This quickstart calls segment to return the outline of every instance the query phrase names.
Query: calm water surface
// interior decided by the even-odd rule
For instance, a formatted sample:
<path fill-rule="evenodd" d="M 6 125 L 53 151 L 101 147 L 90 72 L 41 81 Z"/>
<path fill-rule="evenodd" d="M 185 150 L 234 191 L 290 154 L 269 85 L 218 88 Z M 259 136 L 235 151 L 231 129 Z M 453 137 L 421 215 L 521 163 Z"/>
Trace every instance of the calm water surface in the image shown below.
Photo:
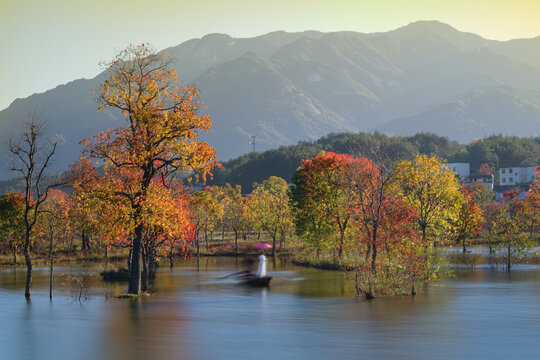
<path fill-rule="evenodd" d="M 0 359 L 274 359 L 540 359 L 540 266 L 523 264 L 510 274 L 481 267 L 473 271 L 458 270 L 456 278 L 446 281 L 443 286 L 433 287 L 413 299 L 408 297 L 376 300 L 369 302 L 354 298 L 352 284 L 339 272 L 323 271 L 269 263 L 269 271 L 275 278 L 270 289 L 248 289 L 223 276 L 243 268 L 232 259 L 203 259 L 199 272 L 192 262 L 181 264 L 172 271 L 160 268 L 155 284 L 156 293 L 139 301 L 120 299 L 105 299 L 103 288 L 90 288 L 90 298 L 80 302 L 76 300 L 78 290 L 59 286 L 66 279 L 60 274 L 80 274 L 96 272 L 93 268 L 63 267 L 57 269 L 57 289 L 52 303 L 48 298 L 48 268 L 38 268 L 35 272 L 31 303 L 23 299 L 25 270 L 2 269 L 0 275 Z M 110 285 L 122 288 L 126 285 Z"/>

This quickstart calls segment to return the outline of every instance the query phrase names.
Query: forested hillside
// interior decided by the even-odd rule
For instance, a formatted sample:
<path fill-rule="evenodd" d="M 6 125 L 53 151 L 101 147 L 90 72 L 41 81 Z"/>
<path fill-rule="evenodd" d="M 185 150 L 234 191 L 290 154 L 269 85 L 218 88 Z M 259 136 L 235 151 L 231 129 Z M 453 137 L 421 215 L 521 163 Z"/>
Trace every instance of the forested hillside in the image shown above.
<path fill-rule="evenodd" d="M 410 159 L 416 154 L 435 155 L 449 162 L 470 162 L 472 174 L 484 163 L 488 163 L 492 169 L 511 166 L 527 166 L 540 163 L 540 137 L 532 138 L 523 138 L 499 135 L 477 140 L 465 145 L 434 134 L 426 133 L 421 133 L 411 136 L 401 136 L 392 137 L 377 132 L 373 134 L 365 133 L 347 133 L 331 134 L 311 142 L 300 142 L 296 145 L 286 146 L 262 152 L 252 152 L 229 161 L 223 163 L 221 168 L 214 170 L 214 179 L 209 184 L 222 185 L 226 183 L 241 184 L 244 192 L 251 192 L 253 182 L 261 182 L 271 176 L 279 176 L 289 181 L 303 159 L 309 159 L 321 151 L 327 151 L 371 157 L 375 154 L 395 160 Z"/>

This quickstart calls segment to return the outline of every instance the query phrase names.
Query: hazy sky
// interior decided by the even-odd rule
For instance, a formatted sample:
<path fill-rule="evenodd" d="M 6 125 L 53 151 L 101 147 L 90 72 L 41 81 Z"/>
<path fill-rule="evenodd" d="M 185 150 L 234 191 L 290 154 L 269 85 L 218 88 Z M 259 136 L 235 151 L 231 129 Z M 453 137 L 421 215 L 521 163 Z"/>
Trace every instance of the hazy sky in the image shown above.
<path fill-rule="evenodd" d="M 0 109 L 6 108 L 16 97 L 25 97 L 37 92 L 41 92 L 75 79 L 93 77 L 100 72 L 99 61 L 108 60 L 119 50 L 130 44 L 149 42 L 159 49 L 176 45 L 186 40 L 215 32 L 226 33 L 235 37 L 249 37 L 277 30 L 294 31 L 310 30 L 331 31 L 347 30 L 363 32 L 387 31 L 418 20 L 438 20 L 449 24 L 460 30 L 476 33 L 486 38 L 502 40 L 540 36 L 540 0 L 370 0 L 195 0 L 191 1 L 179 0 L 0 0 L 0 37 L 2 53 L 0 57 Z"/>

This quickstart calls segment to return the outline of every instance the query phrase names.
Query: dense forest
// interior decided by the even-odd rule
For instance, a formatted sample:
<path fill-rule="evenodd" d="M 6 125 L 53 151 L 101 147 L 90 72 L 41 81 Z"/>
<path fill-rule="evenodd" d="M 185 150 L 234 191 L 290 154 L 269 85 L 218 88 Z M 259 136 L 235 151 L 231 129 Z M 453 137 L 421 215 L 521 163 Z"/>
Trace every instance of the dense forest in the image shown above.
<path fill-rule="evenodd" d="M 292 176 L 301 163 L 302 159 L 308 159 L 318 154 L 321 150 L 358 156 L 370 157 L 374 154 L 382 154 L 386 157 L 396 160 L 406 160 L 411 159 L 417 154 L 434 155 L 448 162 L 467 162 L 471 164 L 472 174 L 484 163 L 488 163 L 491 168 L 496 170 L 501 167 L 518 166 L 528 166 L 540 163 L 540 137 L 522 138 L 511 136 L 493 135 L 487 138 L 476 140 L 467 145 L 430 133 L 419 133 L 413 136 L 389 136 L 376 132 L 372 134 L 359 132 L 361 133 L 334 133 L 311 142 L 305 141 L 300 142 L 296 145 L 286 146 L 262 152 L 252 152 L 223 163 L 222 167 L 213 171 L 214 177 L 209 183 L 213 185 L 240 184 L 245 192 L 251 192 L 254 182 L 260 182 L 271 176 L 278 176 L 290 181 Z"/>

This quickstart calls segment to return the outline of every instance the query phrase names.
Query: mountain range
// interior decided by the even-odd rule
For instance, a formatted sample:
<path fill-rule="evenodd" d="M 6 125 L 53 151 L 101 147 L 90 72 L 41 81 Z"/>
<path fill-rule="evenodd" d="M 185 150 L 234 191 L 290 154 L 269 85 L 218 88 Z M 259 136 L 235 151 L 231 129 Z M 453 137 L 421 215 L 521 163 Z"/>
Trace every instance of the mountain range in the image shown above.
<path fill-rule="evenodd" d="M 357 131 L 378 131 L 390 134 L 407 135 L 419 132 L 433 132 L 461 142 L 466 142 L 493 134 L 536 136 L 540 134 L 540 37 L 505 41 L 487 40 L 475 34 L 462 32 L 438 21 L 419 21 L 389 32 L 367 34 L 354 32 L 325 33 L 314 31 L 296 33 L 276 32 L 252 38 L 236 39 L 224 34 L 212 34 L 163 50 L 175 57 L 178 75 L 185 83 L 194 83 L 201 91 L 200 98 L 215 124 L 211 132 L 202 136 L 218 149 L 220 159 L 226 160 L 251 151 L 250 136 L 256 135 L 256 151 L 295 143 L 300 140 L 312 140 L 332 132 Z M 92 79 L 80 79 L 24 99 L 18 99 L 0 113 L 0 135 L 15 134 L 28 111 L 37 110 L 46 118 L 50 133 L 62 132 L 66 141 L 54 165 L 59 170 L 76 160 L 80 149 L 79 141 L 102 130 L 123 125 L 122 119 L 112 111 L 97 112 L 92 92 L 105 77 L 103 73 Z M 8 161 L 0 159 L 0 178 L 11 176 L 5 165 Z"/>

